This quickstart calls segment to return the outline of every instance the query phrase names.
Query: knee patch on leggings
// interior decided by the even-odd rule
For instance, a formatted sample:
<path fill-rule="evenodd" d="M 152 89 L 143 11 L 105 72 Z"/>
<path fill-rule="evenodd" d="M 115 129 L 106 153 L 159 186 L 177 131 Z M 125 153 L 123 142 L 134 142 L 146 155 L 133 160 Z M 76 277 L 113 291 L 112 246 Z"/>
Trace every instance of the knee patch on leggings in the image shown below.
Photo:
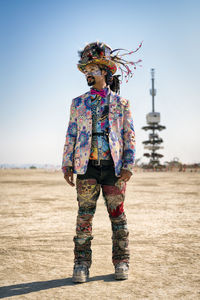
<path fill-rule="evenodd" d="M 77 195 L 77 199 L 79 203 L 79 208 L 91 209 L 95 207 L 96 207 L 96 202 L 98 197 L 100 193 L 100 185 L 98 184 L 97 183 L 96 179 L 78 179 L 77 177 L 76 183 Z"/>

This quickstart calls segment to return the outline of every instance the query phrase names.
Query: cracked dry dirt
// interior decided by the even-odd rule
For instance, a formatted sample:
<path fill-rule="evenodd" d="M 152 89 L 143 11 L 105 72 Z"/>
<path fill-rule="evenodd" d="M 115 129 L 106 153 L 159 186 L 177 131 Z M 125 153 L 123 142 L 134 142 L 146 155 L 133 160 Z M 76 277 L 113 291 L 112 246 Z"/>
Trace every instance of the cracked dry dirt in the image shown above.
<path fill-rule="evenodd" d="M 175 172 L 161 173 L 135 172 L 127 186 L 125 207 L 130 235 L 130 247 L 131 255 L 129 280 L 117 282 L 113 278 L 113 267 L 111 261 L 111 227 L 102 196 L 99 198 L 93 224 L 93 232 L 94 238 L 92 242 L 93 256 L 93 262 L 90 272 L 90 280 L 83 284 L 73 284 L 71 280 L 73 264 L 73 237 L 75 233 L 75 228 L 77 209 L 76 190 L 66 184 L 60 171 L 53 172 L 42 170 L 0 170 L 1 197 L 0 216 L 0 252 L 1 256 L 0 267 L 1 281 L 0 298 L 13 299 L 103 299 L 200 299 L 200 278 L 199 274 L 200 266 L 200 235 L 199 231 L 200 219 L 200 173 L 181 173 Z"/>

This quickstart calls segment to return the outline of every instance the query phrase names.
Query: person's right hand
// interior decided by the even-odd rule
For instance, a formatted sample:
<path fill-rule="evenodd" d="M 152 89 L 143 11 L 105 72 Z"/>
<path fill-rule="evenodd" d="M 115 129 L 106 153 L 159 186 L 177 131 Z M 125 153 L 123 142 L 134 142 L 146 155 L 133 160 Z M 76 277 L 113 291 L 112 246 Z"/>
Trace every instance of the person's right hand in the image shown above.
<path fill-rule="evenodd" d="M 73 170 L 68 170 L 64 175 L 64 177 L 68 184 L 72 186 L 75 186 L 74 181 Z"/>

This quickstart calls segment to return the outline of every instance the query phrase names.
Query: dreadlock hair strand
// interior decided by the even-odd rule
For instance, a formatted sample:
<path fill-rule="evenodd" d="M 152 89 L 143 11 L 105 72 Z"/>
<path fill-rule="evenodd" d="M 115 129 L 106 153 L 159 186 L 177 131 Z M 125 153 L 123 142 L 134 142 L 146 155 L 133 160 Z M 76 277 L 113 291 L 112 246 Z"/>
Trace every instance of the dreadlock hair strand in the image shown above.
<path fill-rule="evenodd" d="M 118 94 L 120 94 L 120 82 L 119 77 L 122 75 L 114 75 L 113 77 L 113 81 L 111 85 L 110 84 L 110 89 Z"/>
<path fill-rule="evenodd" d="M 105 76 L 105 80 L 107 85 L 109 85 L 111 90 L 114 92 L 118 93 L 119 95 L 120 91 L 120 81 L 119 79 L 120 75 L 114 75 L 113 77 L 112 73 L 108 67 L 101 65 L 98 67 L 102 70 L 104 70 L 108 73 Z"/>

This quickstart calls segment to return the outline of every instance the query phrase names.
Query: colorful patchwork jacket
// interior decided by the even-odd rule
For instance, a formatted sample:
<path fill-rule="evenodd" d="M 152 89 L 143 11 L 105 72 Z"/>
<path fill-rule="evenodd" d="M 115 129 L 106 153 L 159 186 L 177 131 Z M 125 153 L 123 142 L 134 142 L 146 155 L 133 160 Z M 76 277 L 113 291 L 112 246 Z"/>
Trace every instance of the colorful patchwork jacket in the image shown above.
<path fill-rule="evenodd" d="M 92 122 L 91 99 L 91 94 L 90 91 L 72 100 L 69 123 L 66 135 L 63 156 L 62 168 L 67 167 L 73 167 L 74 173 L 79 174 L 83 174 L 86 172 L 90 154 L 92 135 Z M 115 175 L 119 177 L 121 169 L 125 169 L 132 172 L 135 154 L 135 135 L 131 113 L 129 105 L 129 101 L 123 98 L 111 91 L 110 93 L 109 108 L 109 144 L 115 168 Z"/>

